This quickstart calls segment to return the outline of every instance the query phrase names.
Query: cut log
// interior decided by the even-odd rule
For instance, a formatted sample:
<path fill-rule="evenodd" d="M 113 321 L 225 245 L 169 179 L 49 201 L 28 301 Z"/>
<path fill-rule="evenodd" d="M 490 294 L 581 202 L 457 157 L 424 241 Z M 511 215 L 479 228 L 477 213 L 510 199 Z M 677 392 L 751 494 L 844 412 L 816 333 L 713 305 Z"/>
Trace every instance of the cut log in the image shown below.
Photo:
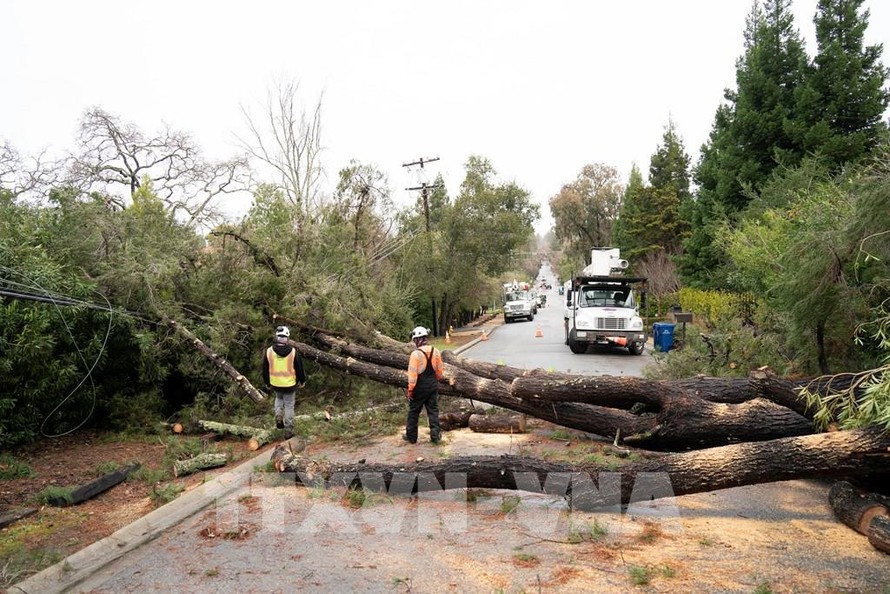
<path fill-rule="evenodd" d="M 482 433 L 493 433 L 516 434 L 525 432 L 525 422 L 522 415 L 506 415 L 502 414 L 486 415 L 473 414 L 469 418 L 469 427 L 473 432 Z"/>
<path fill-rule="evenodd" d="M 248 426 L 231 424 L 204 420 L 199 420 L 198 425 L 204 429 L 223 435 L 233 435 L 241 437 L 246 437 L 250 438 L 266 431 L 265 429 Z"/>
<path fill-rule="evenodd" d="M 164 322 L 191 342 L 197 351 L 203 355 L 232 379 L 242 392 L 246 394 L 256 402 L 262 402 L 266 397 L 258 390 L 236 369 L 222 356 L 212 351 L 209 347 L 193 334 L 176 321 L 165 317 Z"/>
<path fill-rule="evenodd" d="M 182 460 L 175 461 L 173 468 L 175 477 L 184 476 L 202 470 L 223 466 L 227 463 L 228 457 L 225 453 L 203 453 L 194 457 Z"/>
<path fill-rule="evenodd" d="M 886 465 L 890 460 L 890 437 L 877 429 L 836 432 L 717 447 L 699 451 L 666 455 L 627 464 L 616 473 L 595 465 L 569 465 L 516 456 L 482 456 L 394 465 L 369 463 L 353 464 L 311 460 L 297 455 L 280 446 L 273 451 L 272 460 L 278 471 L 295 473 L 297 483 L 312 486 L 322 479 L 327 486 L 342 486 L 358 488 L 390 488 L 395 484 L 407 492 L 446 489 L 457 484 L 445 480 L 448 473 L 458 473 L 467 480 L 458 482 L 462 488 L 488 488 L 522 490 L 571 496 L 573 505 L 587 509 L 599 506 L 630 503 L 637 477 L 647 480 L 654 476 L 664 476 L 669 480 L 655 488 L 638 490 L 635 495 L 645 500 L 703 492 L 761 483 L 807 478 L 856 476 Z M 421 474 L 437 480 L 415 480 Z"/>
<path fill-rule="evenodd" d="M 848 481 L 839 481 L 834 483 L 829 491 L 829 502 L 837 519 L 847 526 L 863 535 L 867 535 L 872 519 L 877 516 L 888 516 L 888 509 L 882 500 L 867 493 L 862 493 Z"/>
<path fill-rule="evenodd" d="M 829 502 L 836 518 L 850 528 L 868 537 L 869 542 L 876 548 L 886 553 L 890 553 L 890 510 L 887 505 L 887 498 L 883 495 L 871 493 L 863 493 L 849 482 L 845 481 L 839 481 L 833 484 L 829 492 Z"/>
<path fill-rule="evenodd" d="M 170 423 L 162 422 L 159 424 L 163 427 L 168 429 L 174 433 L 179 434 L 183 432 L 184 428 L 181 423 Z"/>
<path fill-rule="evenodd" d="M 72 490 L 68 497 L 54 497 L 47 500 L 48 504 L 58 507 L 64 507 L 81 503 L 94 497 L 124 481 L 131 473 L 140 467 L 140 464 L 136 463 L 115 470 Z"/>
<path fill-rule="evenodd" d="M 15 522 L 37 513 L 38 509 L 34 508 L 25 508 L 23 509 L 15 510 L 0 516 L 0 530 L 10 525 Z"/>
<path fill-rule="evenodd" d="M 255 451 L 264 445 L 274 440 L 275 432 L 271 430 L 264 430 L 254 435 L 249 439 L 247 444 L 250 451 Z"/>
<path fill-rule="evenodd" d="M 890 554 L 890 519 L 886 516 L 877 516 L 872 519 L 869 527 L 868 536 L 869 543 L 877 549 Z"/>
<path fill-rule="evenodd" d="M 469 427 L 470 416 L 484 414 L 483 410 L 474 408 L 465 411 L 441 413 L 439 417 L 440 427 L 442 431 L 450 431 L 459 428 L 464 428 Z"/>

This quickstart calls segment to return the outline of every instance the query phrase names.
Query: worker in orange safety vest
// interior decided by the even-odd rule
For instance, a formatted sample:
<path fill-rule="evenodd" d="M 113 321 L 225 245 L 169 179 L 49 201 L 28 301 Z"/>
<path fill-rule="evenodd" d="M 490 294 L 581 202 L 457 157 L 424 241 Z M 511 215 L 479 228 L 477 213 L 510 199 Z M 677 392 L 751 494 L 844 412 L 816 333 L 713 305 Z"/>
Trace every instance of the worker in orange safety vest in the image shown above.
<path fill-rule="evenodd" d="M 405 434 L 401 438 L 410 443 L 416 443 L 418 436 L 418 423 L 421 410 L 425 408 L 428 416 L 431 442 L 435 444 L 441 440 L 441 432 L 438 409 L 438 382 L 444 377 L 441 353 L 428 344 L 428 330 L 423 327 L 416 327 L 412 332 L 412 339 L 416 348 L 411 354 L 407 371 L 408 379 L 407 395 L 408 409 Z"/>

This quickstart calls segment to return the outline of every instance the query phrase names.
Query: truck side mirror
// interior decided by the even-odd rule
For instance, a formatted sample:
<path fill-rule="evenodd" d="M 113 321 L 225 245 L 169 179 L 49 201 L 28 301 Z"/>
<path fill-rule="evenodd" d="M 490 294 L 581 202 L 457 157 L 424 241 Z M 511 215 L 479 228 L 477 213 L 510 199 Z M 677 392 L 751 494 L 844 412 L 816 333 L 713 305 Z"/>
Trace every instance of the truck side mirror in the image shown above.
<path fill-rule="evenodd" d="M 571 307 L 572 303 L 572 297 L 573 291 L 570 289 L 565 291 L 566 299 L 566 305 Z"/>

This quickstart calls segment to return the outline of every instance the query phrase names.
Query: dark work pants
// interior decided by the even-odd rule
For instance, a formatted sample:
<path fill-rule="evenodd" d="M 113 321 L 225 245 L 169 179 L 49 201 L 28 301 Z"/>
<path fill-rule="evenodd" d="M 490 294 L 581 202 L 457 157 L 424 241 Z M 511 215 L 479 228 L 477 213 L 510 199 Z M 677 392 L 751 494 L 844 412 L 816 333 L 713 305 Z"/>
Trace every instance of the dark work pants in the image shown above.
<path fill-rule="evenodd" d="M 418 435 L 418 423 L 421 410 L 425 408 L 427 413 L 430 429 L 430 436 L 431 440 L 438 441 L 441 437 L 441 431 L 439 422 L 438 403 L 438 396 L 437 391 L 427 395 L 414 393 L 414 397 L 408 401 L 408 411 L 406 425 L 406 436 L 410 442 L 416 442 Z"/>

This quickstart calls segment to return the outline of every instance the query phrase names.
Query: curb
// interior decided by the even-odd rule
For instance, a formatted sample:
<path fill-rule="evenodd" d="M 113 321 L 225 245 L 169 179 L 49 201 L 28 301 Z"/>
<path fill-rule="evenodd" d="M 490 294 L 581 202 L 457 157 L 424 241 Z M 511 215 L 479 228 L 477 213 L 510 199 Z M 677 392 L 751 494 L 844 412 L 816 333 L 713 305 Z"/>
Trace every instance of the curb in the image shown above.
<path fill-rule="evenodd" d="M 481 336 L 456 349 L 451 350 L 452 353 L 456 355 L 461 355 L 465 351 L 471 348 L 477 344 L 482 341 Z M 483 332 L 487 331 L 487 335 L 491 335 L 493 331 L 499 327 L 499 325 L 494 325 L 486 329 L 483 325 Z"/>
<path fill-rule="evenodd" d="M 8 587 L 8 592 L 52 594 L 67 592 L 103 568 L 140 546 L 158 537 L 165 531 L 238 489 L 249 485 L 254 467 L 267 463 L 271 458 L 274 447 L 194 488 L 173 501 L 155 510 L 108 536 L 69 556 L 57 563 L 22 581 Z"/>

